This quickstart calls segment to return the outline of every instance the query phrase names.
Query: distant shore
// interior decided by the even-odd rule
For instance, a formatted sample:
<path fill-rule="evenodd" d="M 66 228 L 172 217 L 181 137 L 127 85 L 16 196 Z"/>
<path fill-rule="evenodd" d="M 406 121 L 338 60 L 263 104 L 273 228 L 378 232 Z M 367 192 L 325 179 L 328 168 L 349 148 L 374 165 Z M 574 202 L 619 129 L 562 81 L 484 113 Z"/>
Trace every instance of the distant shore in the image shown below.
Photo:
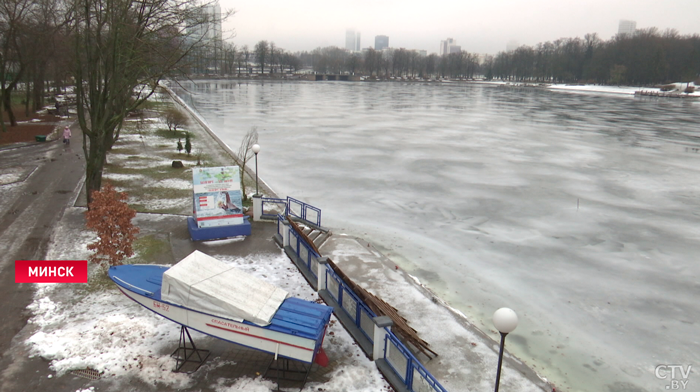
<path fill-rule="evenodd" d="M 587 93 L 610 94 L 657 98 L 700 98 L 700 91 L 684 92 L 689 87 L 695 91 L 694 83 L 682 83 L 678 82 L 660 86 L 625 86 L 594 84 L 531 82 L 499 80 L 489 80 L 472 78 L 452 79 L 431 79 L 400 77 L 379 78 L 354 75 L 320 74 L 257 74 L 253 76 L 209 76 L 203 75 L 190 77 L 194 81 L 210 80 L 225 81 L 250 81 L 295 82 L 304 81 L 327 82 L 388 82 L 417 83 L 438 85 L 449 84 L 469 84 L 484 85 L 508 88 L 537 88 L 555 91 Z M 348 79 L 316 80 L 316 76 L 327 76 L 346 77 Z M 661 87 L 668 87 L 674 86 L 666 91 Z"/>

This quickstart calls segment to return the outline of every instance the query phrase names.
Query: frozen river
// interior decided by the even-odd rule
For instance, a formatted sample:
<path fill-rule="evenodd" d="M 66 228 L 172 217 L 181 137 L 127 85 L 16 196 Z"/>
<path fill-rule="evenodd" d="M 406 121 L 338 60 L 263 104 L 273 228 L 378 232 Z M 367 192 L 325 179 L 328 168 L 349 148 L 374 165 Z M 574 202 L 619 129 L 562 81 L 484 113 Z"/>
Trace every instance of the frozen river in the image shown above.
<path fill-rule="evenodd" d="M 508 338 L 506 347 L 557 385 L 557 391 L 605 392 L 662 391 L 672 382 L 670 372 L 654 372 L 657 365 L 693 365 L 686 390 L 700 390 L 700 269 L 700 102 L 688 100 L 662 100 L 474 85 L 442 84 L 315 82 L 211 82 L 188 83 L 196 109 L 235 151 L 249 128 L 257 125 L 260 135 L 260 174 L 281 196 L 291 195 L 323 209 L 323 225 L 366 238 L 486 331 L 494 329 L 491 320 L 493 311 L 506 305 L 519 313 L 520 325 Z"/>

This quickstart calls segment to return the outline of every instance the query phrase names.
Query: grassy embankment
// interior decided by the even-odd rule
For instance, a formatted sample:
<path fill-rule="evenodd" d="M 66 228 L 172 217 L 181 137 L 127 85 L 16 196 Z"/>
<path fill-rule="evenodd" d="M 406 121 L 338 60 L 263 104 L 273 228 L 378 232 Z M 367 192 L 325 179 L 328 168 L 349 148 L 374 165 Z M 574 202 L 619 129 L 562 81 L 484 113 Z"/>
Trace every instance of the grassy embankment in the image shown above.
<path fill-rule="evenodd" d="M 236 163 L 224 153 L 207 133 L 192 119 L 181 129 L 170 131 L 160 115 L 175 105 L 166 94 L 155 94 L 143 107 L 143 116 L 128 118 L 121 131 L 120 137 L 108 155 L 104 171 L 104 180 L 110 182 L 120 191 L 125 191 L 129 196 L 127 203 L 139 213 L 172 214 L 189 216 L 192 212 L 192 167 L 203 166 L 230 166 Z M 156 263 L 160 261 L 159 256 L 169 249 L 167 233 L 141 233 L 134 244 L 135 255 L 125 262 L 132 263 Z M 192 146 L 191 154 L 176 151 L 178 138 L 185 146 L 185 132 L 189 132 Z M 255 180 L 245 176 L 246 190 L 254 190 Z M 184 168 L 173 168 L 171 163 L 176 160 L 182 161 Z M 250 206 L 252 202 L 248 201 L 244 206 Z"/>

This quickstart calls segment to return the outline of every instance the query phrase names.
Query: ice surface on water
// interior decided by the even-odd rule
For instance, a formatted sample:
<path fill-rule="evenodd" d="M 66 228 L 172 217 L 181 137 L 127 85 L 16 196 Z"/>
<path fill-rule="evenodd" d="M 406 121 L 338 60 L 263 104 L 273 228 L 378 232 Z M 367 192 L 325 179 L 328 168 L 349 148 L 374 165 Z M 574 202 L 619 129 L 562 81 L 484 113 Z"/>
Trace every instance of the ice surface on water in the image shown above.
<path fill-rule="evenodd" d="M 700 364 L 697 329 L 700 316 L 697 256 L 700 252 L 700 184 L 697 180 L 700 169 L 698 103 L 682 100 L 663 100 L 495 87 L 385 83 L 258 83 L 204 82 L 190 87 L 197 109 L 234 150 L 251 126 L 258 126 L 262 150 L 259 156 L 260 174 L 282 195 L 290 195 L 323 209 L 323 224 L 371 239 L 419 279 L 485 330 L 493 329 L 490 319 L 494 310 L 505 305 L 517 311 L 522 322 L 509 338 L 511 350 L 557 384 L 558 390 L 591 391 L 661 390 L 668 382 L 653 377 L 656 364 Z"/>

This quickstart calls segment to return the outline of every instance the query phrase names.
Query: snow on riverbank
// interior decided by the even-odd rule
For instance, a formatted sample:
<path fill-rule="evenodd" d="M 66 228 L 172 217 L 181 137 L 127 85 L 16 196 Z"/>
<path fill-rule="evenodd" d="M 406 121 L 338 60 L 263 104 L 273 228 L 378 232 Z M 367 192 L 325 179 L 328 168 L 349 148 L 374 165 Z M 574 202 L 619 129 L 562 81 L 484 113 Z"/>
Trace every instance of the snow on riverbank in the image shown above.
<path fill-rule="evenodd" d="M 210 369 L 224 365 L 220 359 L 212 358 L 193 375 L 170 372 L 176 362 L 169 356 L 176 346 L 180 332 L 179 325 L 144 309 L 120 293 L 114 285 L 102 276 L 104 271 L 93 270 L 89 279 L 94 282 L 88 285 L 69 285 L 47 284 L 38 285 L 33 302 L 28 308 L 33 314 L 28 324 L 36 330 L 26 343 L 31 346 L 32 353 L 50 361 L 50 367 L 59 375 L 78 369 L 91 368 L 103 373 L 103 378 L 119 383 L 129 379 L 138 379 L 150 385 L 180 389 L 199 388 L 204 383 L 218 391 L 271 391 L 277 386 L 268 380 L 258 379 L 227 379 L 207 380 L 206 374 Z M 330 381 L 323 383 L 307 383 L 304 392 L 318 390 L 371 392 L 385 390 L 388 385 L 374 365 L 362 352 L 349 335 L 333 317 L 324 346 L 329 358 L 341 363 L 328 375 Z M 276 254 L 252 254 L 246 258 L 220 257 L 220 259 L 286 290 L 293 296 L 312 301 L 318 298 L 301 275 L 291 265 L 288 258 L 281 251 Z M 46 258 L 70 260 L 86 259 L 88 255 L 86 245 L 94 239 L 77 228 L 64 226 L 59 228 Z M 82 213 L 83 209 L 72 209 L 66 213 L 73 216 Z M 144 214 L 137 217 L 143 223 L 152 217 Z M 202 339 L 204 335 L 191 331 L 195 340 Z M 105 281 L 101 289 L 94 289 L 100 280 Z"/>
<path fill-rule="evenodd" d="M 578 85 L 556 84 L 546 86 L 548 89 L 556 91 L 578 92 L 585 93 L 599 93 L 608 94 L 631 95 L 635 95 L 636 92 L 655 93 L 662 93 L 659 88 L 649 87 L 621 86 L 597 85 Z M 691 97 L 700 97 L 700 91 L 685 94 L 684 91 L 687 86 L 694 87 L 694 83 L 687 84 L 685 83 L 675 83 L 675 90 L 668 92 L 675 94 L 680 94 Z"/>

